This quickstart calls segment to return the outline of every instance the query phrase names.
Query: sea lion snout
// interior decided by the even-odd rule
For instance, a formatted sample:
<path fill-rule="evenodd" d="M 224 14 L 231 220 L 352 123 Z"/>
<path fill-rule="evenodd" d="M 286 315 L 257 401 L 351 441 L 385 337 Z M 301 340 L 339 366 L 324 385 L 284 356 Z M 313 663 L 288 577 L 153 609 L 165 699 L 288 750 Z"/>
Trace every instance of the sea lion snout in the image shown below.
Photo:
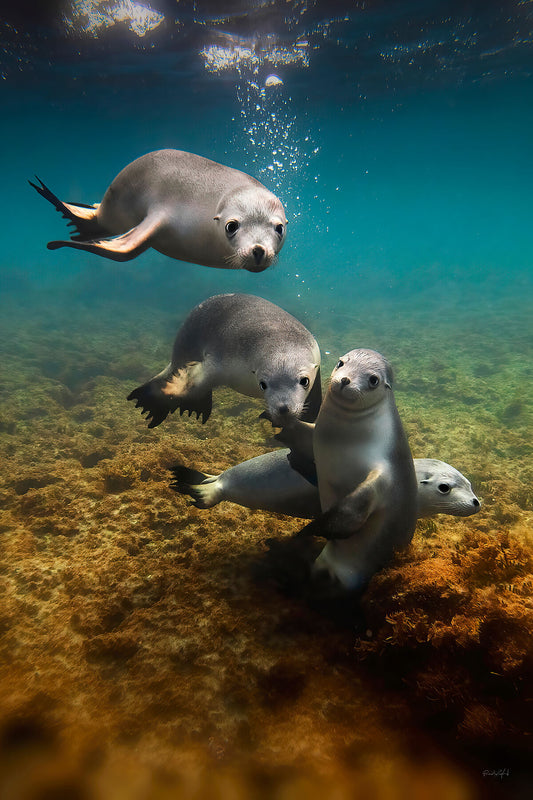
<path fill-rule="evenodd" d="M 336 374 L 337 375 L 332 375 L 330 383 L 330 391 L 333 396 L 349 403 L 356 402 L 359 400 L 361 393 L 356 377 L 353 379 L 346 375 Z"/>
<path fill-rule="evenodd" d="M 242 234 L 239 241 L 235 241 L 234 245 L 240 244 L 228 258 L 228 263 L 231 263 L 233 268 L 242 269 L 255 273 L 265 271 L 276 259 L 277 251 L 268 240 L 268 236 L 248 236 L 246 237 Z"/>
<path fill-rule="evenodd" d="M 261 245 L 257 245 L 253 247 L 252 252 L 256 264 L 258 267 L 261 263 L 265 255 L 265 249 Z"/>
<path fill-rule="evenodd" d="M 254 273 L 261 272 L 268 268 L 272 263 L 274 261 L 275 255 L 274 251 L 268 249 L 264 246 L 260 244 L 255 244 L 251 249 L 249 253 L 244 256 L 244 261 L 243 265 L 246 270 Z"/>
<path fill-rule="evenodd" d="M 268 415 L 275 427 L 283 427 L 290 424 L 291 420 L 298 419 L 303 409 L 303 404 L 297 407 L 293 404 L 291 407 L 288 403 L 283 403 L 273 407 L 269 406 Z"/>
<path fill-rule="evenodd" d="M 289 425 L 294 421 L 301 417 L 307 398 L 307 391 L 299 384 L 294 385 L 294 382 L 285 382 L 285 386 L 281 381 L 271 381 L 266 393 L 265 399 L 268 411 L 267 412 L 269 418 L 275 427 L 284 427 Z"/>

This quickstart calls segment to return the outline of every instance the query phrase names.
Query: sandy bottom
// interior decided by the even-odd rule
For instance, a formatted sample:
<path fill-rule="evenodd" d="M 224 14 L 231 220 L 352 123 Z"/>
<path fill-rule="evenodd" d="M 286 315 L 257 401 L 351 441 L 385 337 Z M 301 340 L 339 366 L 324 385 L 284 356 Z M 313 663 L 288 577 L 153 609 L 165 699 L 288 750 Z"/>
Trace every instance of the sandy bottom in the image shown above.
<path fill-rule="evenodd" d="M 18 295 L 3 314 L 0 449 L 5 480 L 0 491 L 1 572 L 0 591 L 0 796 L 9 800 L 142 800 L 150 798 L 318 799 L 531 797 L 533 634 L 531 411 L 523 386 L 531 377 L 531 360 L 525 362 L 524 320 L 493 319 L 490 347 L 475 318 L 428 326 L 429 310 L 392 319 L 376 308 L 368 330 L 345 318 L 343 331 L 321 319 L 317 335 L 326 355 L 325 376 L 340 353 L 360 344 L 384 351 L 398 368 L 396 397 L 415 456 L 441 457 L 467 474 L 484 504 L 480 513 L 464 520 L 445 517 L 420 522 L 411 548 L 373 579 L 354 621 L 337 620 L 291 581 L 291 537 L 304 523 L 223 503 L 210 511 L 197 510 L 170 489 L 168 467 L 178 461 L 214 473 L 272 447 L 272 428 L 256 419 L 262 405 L 224 389 L 216 392 L 213 415 L 206 425 L 175 415 L 152 431 L 125 396 L 167 363 L 177 318 L 138 311 L 28 300 L 25 306 Z"/>

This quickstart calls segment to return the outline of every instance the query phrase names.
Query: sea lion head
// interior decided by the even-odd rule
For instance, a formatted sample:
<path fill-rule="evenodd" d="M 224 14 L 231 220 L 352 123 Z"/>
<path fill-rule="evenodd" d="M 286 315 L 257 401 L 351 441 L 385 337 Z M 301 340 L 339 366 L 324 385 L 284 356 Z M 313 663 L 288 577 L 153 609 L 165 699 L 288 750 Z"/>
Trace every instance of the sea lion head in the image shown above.
<path fill-rule="evenodd" d="M 320 363 L 310 363 L 297 366 L 289 362 L 278 362 L 260 370 L 255 373 L 259 389 L 263 394 L 267 410 L 266 415 L 275 427 L 282 427 L 301 416 L 305 408 L 307 399 L 316 378 Z"/>
<path fill-rule="evenodd" d="M 228 268 L 237 269 L 245 269 L 252 272 L 261 272 L 271 265 L 284 243 L 287 223 L 284 208 L 278 198 L 259 184 L 240 192 L 227 195 L 220 203 L 215 220 L 219 226 L 220 235 L 225 238 L 225 244 L 228 254 L 225 259 Z"/>
<path fill-rule="evenodd" d="M 348 411 L 361 411 L 369 408 L 382 401 L 391 390 L 392 382 L 392 368 L 383 356 L 373 350 L 361 349 L 355 349 L 342 356 L 337 363 L 331 375 L 328 396 L 328 400 L 336 406 Z"/>
<path fill-rule="evenodd" d="M 469 516 L 480 511 L 481 503 L 473 491 L 471 484 L 463 474 L 447 463 L 434 459 L 418 459 L 415 463 L 418 485 L 418 517 L 432 516 L 441 513 L 457 516 Z"/>

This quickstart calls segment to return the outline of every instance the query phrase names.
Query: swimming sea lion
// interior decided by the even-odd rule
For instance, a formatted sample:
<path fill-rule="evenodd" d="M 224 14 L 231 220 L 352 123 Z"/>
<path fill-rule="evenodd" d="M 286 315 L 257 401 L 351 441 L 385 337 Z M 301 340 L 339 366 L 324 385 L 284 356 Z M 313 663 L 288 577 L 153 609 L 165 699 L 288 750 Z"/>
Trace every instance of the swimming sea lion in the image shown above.
<path fill-rule="evenodd" d="M 168 149 L 148 153 L 126 166 L 111 183 L 100 203 L 92 206 L 62 202 L 38 179 L 40 186 L 29 183 L 62 214 L 77 231 L 71 240 L 50 241 L 47 249 L 70 247 L 90 252 L 118 261 L 129 261 L 150 247 L 172 258 L 216 268 L 237 269 L 259 272 L 270 266 L 284 243 L 287 222 L 284 209 L 279 199 L 254 178 L 242 172 L 188 152 Z"/>
<path fill-rule="evenodd" d="M 177 333 L 170 364 L 150 381 L 131 392 L 127 400 L 136 400 L 136 406 L 146 412 L 150 428 L 157 426 L 174 410 L 193 412 L 205 423 L 210 416 L 212 405 L 212 389 L 223 384 L 249 397 L 263 397 L 269 414 L 274 424 L 281 425 L 294 418 L 315 419 L 321 404 L 320 355 L 318 344 L 312 335 L 298 320 L 276 305 L 262 298 L 245 294 L 223 294 L 208 298 L 192 310 Z"/>
<path fill-rule="evenodd" d="M 417 484 L 413 460 L 395 403 L 392 388 L 392 369 L 383 356 L 373 350 L 355 349 L 341 357 L 332 373 L 329 388 L 318 415 L 313 435 L 313 445 L 322 513 L 321 517 L 308 525 L 306 531 L 330 538 L 315 562 L 314 573 L 325 572 L 345 589 L 356 591 L 363 589 L 374 572 L 388 561 L 396 548 L 405 546 L 411 541 L 417 520 Z"/>
<path fill-rule="evenodd" d="M 301 458 L 295 464 L 294 455 L 287 447 L 266 453 L 240 463 L 217 475 L 201 472 L 179 465 L 173 466 L 174 481 L 171 485 L 176 491 L 193 497 L 193 505 L 202 509 L 210 508 L 223 501 L 229 501 L 251 509 L 257 509 L 307 519 L 319 517 L 321 510 L 314 462 L 301 466 Z M 439 459 L 413 459 L 418 487 L 417 500 L 417 519 L 443 514 L 458 516 L 468 516 L 480 511 L 480 503 L 466 477 L 453 467 Z"/>

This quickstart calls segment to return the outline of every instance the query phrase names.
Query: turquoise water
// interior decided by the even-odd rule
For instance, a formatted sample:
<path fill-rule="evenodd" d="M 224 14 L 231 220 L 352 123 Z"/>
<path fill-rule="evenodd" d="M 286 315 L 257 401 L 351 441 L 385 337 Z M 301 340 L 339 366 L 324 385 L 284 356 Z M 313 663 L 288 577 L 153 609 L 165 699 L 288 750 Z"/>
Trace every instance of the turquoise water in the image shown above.
<path fill-rule="evenodd" d="M 273 722 L 252 692 L 244 701 L 232 683 L 235 703 L 224 717 L 227 669 L 237 684 L 272 662 L 282 634 L 259 615 L 255 583 L 234 570 L 261 559 L 266 538 L 295 532 L 296 523 L 218 509 L 197 515 L 168 491 L 167 465 L 178 458 L 203 470 L 222 469 L 271 447 L 271 432 L 256 421 L 260 404 L 223 392 L 206 427 L 175 418 L 151 432 L 125 396 L 167 364 L 176 329 L 192 306 L 216 292 L 239 291 L 262 295 L 302 319 L 320 342 L 326 378 L 339 355 L 357 346 L 373 347 L 391 359 L 397 379 L 397 401 L 415 456 L 447 459 L 470 478 L 484 505 L 476 518 L 436 522 L 446 559 L 461 537 L 506 536 L 530 549 L 531 499 L 533 184 L 533 5 L 529 2 L 463 4 L 458 2 L 332 3 L 177 3 L 154 0 L 149 6 L 165 20 L 141 37 L 124 24 L 83 32 L 97 10 L 97 1 L 78 4 L 23 4 L 1 22 L 2 245 L 0 255 L 1 394 L 0 443 L 5 473 L 0 495 L 8 555 L 2 568 L 20 605 L 0 607 L 2 630 L 14 625 L 16 647 L 6 646 L 0 728 L 45 692 L 60 709 L 50 725 L 70 734 L 72 708 L 88 708 L 100 694 L 128 718 L 150 719 L 156 745 L 118 720 L 115 741 L 143 752 L 192 753 L 192 744 L 211 758 L 221 741 L 233 741 L 236 765 L 260 763 L 261 740 L 253 725 L 285 731 L 286 718 Z M 141 154 L 166 147 L 191 151 L 255 175 L 284 202 L 289 223 L 286 242 L 275 265 L 259 275 L 180 263 L 150 250 L 122 265 L 69 248 L 48 252 L 46 242 L 66 237 L 66 222 L 26 183 L 37 174 L 62 200 L 96 203 L 118 171 Z M 285 601 L 262 587 L 263 601 L 302 660 L 279 668 L 291 687 L 317 663 L 345 679 L 329 688 L 342 692 L 350 680 L 343 657 L 324 656 L 351 647 L 311 616 L 298 632 L 285 621 Z M 479 755 L 474 769 L 505 766 L 479 757 L 518 722 L 480 681 L 479 697 L 472 688 L 472 708 L 496 708 L 505 724 L 488 744 L 463 708 L 447 732 L 453 742 L 459 729 Z M 329 715 L 295 693 L 293 741 L 318 725 L 320 743 L 335 735 L 319 727 Z M 194 644 L 187 673 L 176 642 L 195 638 L 172 601 L 175 595 L 212 638 Z M 176 664 L 198 694 L 198 710 L 174 694 L 161 712 L 156 693 L 176 684 Z M 286 758 L 306 775 L 314 775 L 316 752 L 309 743 Z M 343 776 L 349 757 L 324 748 L 324 769 Z M 528 692 L 514 672 L 506 689 L 519 705 Z M 276 768 L 284 762 L 274 735 L 263 758 Z M 208 47 L 236 61 L 231 68 L 209 62 Z M 350 709 L 357 715 L 357 693 L 368 691 L 356 670 Z M 64 642 L 50 622 L 67 618 L 76 609 Z M 346 749 L 349 725 L 341 713 L 334 721 Z M 514 591 L 512 579 L 489 584 L 496 594 Z M 441 547 L 428 527 L 419 547 Z M 293 599 L 288 616 L 314 614 Z M 219 673 L 212 664 L 214 640 L 223 654 Z M 230 624 L 234 613 L 241 622 L 244 647 Z M 31 664 L 52 678 L 41 689 Z M 207 551 L 213 572 L 198 578 Z M 235 534 L 244 525 L 249 538 L 237 548 Z M 48 730 L 48 710 L 31 722 Z M 66 663 L 81 695 L 61 671 Z M 177 727 L 182 702 L 186 733 Z M 406 702 L 411 711 L 417 707 L 416 691 Z M 82 714 L 80 730 L 95 732 Z M 200 610 L 197 592 L 211 598 Z M 112 7 L 99 8 L 110 24 Z M 245 714 L 251 741 L 241 731 Z M 282 82 L 265 86 L 272 73 Z M 501 667 L 487 659 L 493 676 Z M 75 582 L 88 571 L 87 586 Z"/>
<path fill-rule="evenodd" d="M 501 24 L 499 47 L 493 42 L 501 11 L 487 9 L 477 17 L 457 13 L 444 24 L 439 4 L 426 10 L 417 40 L 408 7 L 391 20 L 385 12 L 339 16 L 323 34 L 319 9 L 295 31 L 282 15 L 264 19 L 265 31 L 277 30 L 285 53 L 308 30 L 308 66 L 275 64 L 256 31 L 256 60 L 244 55 L 235 69 L 208 72 L 201 48 L 221 37 L 219 29 L 207 31 L 190 19 L 184 23 L 184 48 L 165 33 L 148 42 L 125 30 L 73 40 L 47 28 L 29 26 L 21 45 L 28 62 L 7 61 L 3 86 L 4 210 L 3 273 L 11 303 L 34 301 L 37 318 L 51 302 L 67 308 L 87 302 L 96 314 L 102 305 L 115 304 L 113 317 L 137 307 L 171 314 L 176 324 L 193 305 L 211 294 L 227 291 L 255 292 L 285 307 L 305 322 L 319 338 L 349 320 L 366 323 L 368 303 L 375 322 L 361 344 L 384 348 L 391 359 L 403 358 L 392 335 L 381 335 L 393 315 L 410 314 L 416 341 L 431 315 L 431 328 L 463 326 L 479 319 L 487 357 L 501 345 L 501 322 L 526 313 L 532 297 L 531 265 L 533 249 L 530 221 L 533 179 L 530 136 L 533 115 L 528 6 L 516 5 L 514 28 Z M 260 276 L 177 263 L 151 250 L 130 263 L 116 264 L 82 252 L 45 250 L 46 241 L 66 236 L 65 221 L 26 184 L 36 174 L 63 199 L 96 203 L 120 168 L 141 154 L 164 146 L 190 150 L 253 174 L 282 198 L 289 221 L 287 240 L 276 264 Z M 360 344 L 351 332 L 346 339 L 321 341 L 323 351 Z M 278 72 L 283 84 L 265 88 L 266 76 Z M 230 19 L 221 29 L 231 31 L 247 18 Z M 366 50 L 358 21 L 364 21 Z"/>
<path fill-rule="evenodd" d="M 99 270 L 117 272 L 90 255 L 42 250 L 47 240 L 64 236 L 65 224 L 24 182 L 36 173 L 62 198 L 95 203 L 121 168 L 140 154 L 167 146 L 190 150 L 252 173 L 281 196 L 290 222 L 287 241 L 276 268 L 263 275 L 212 274 L 204 268 L 182 267 L 151 251 L 118 271 L 150 282 L 147 273 L 180 276 L 199 285 L 199 295 L 231 289 L 265 293 L 272 298 L 288 295 L 304 309 L 311 304 L 334 309 L 341 296 L 349 309 L 361 291 L 405 297 L 407 303 L 434 286 L 440 296 L 457 291 L 465 307 L 511 295 L 524 299 L 532 253 L 530 221 L 532 175 L 531 142 L 531 55 L 527 45 L 528 4 L 517 4 L 513 10 L 523 38 L 501 26 L 499 48 L 492 40 L 501 17 L 486 10 L 480 18 L 457 15 L 442 29 L 443 4 L 428 5 L 417 39 L 412 7 L 392 16 L 352 11 L 348 20 L 331 24 L 330 37 L 309 36 L 309 67 L 272 65 L 266 55 L 257 66 L 243 60 L 238 71 L 207 72 L 199 51 L 216 33 L 198 34 L 198 25 L 187 23 L 199 39 L 188 52 L 176 42 L 154 38 L 149 44 L 127 31 L 72 41 L 53 30 L 31 39 L 32 27 L 17 29 L 28 63 L 7 60 L 2 88 L 5 209 L 4 269 L 23 272 L 36 287 L 53 283 L 60 289 L 76 275 L 89 284 Z M 279 17 L 263 23 L 278 29 L 289 52 L 292 29 Z M 358 12 L 372 44 L 362 56 Z M 278 71 L 284 84 L 264 89 L 266 75 Z M 390 62 L 391 40 L 399 52 Z M 411 51 L 402 53 L 402 34 Z M 317 9 L 308 22 L 317 26 Z M 222 30 L 232 30 L 231 19 Z"/>

